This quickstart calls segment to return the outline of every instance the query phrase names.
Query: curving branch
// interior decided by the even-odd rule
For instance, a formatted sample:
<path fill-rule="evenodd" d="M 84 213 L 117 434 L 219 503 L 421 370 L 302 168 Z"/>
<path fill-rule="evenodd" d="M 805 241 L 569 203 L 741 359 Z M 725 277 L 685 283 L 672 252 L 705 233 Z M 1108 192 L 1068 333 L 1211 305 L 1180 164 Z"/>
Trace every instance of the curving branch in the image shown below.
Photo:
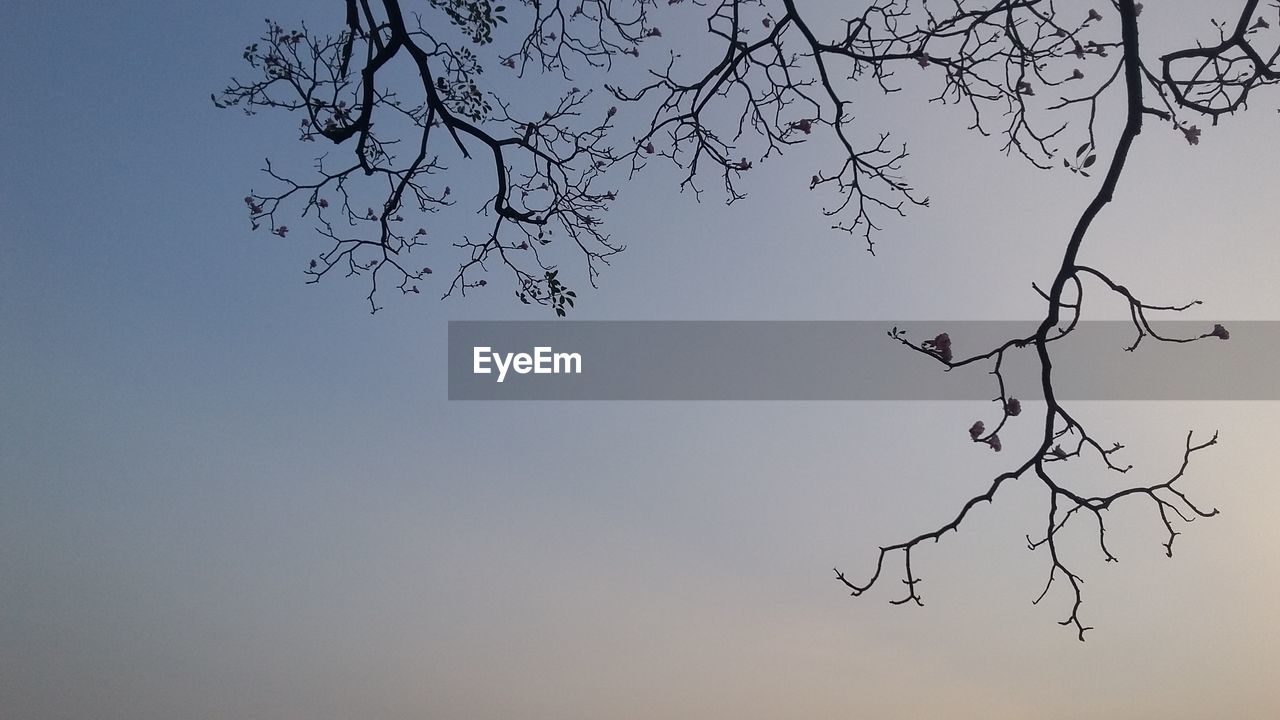
<path fill-rule="evenodd" d="M 983 493 L 968 500 L 951 520 L 935 530 L 880 548 L 873 573 L 866 581 L 854 582 L 837 568 L 836 577 L 855 596 L 865 593 L 882 579 L 888 555 L 901 553 L 907 595 L 893 603 L 923 602 L 916 588 L 920 582 L 911 565 L 912 553 L 924 544 L 959 528 L 975 505 L 992 501 L 1006 483 L 1023 478 L 1043 485 L 1046 496 L 1045 532 L 1038 540 L 1026 537 L 1030 550 L 1047 550 L 1050 568 L 1045 588 L 1033 602 L 1040 603 L 1057 581 L 1065 582 L 1069 591 L 1069 611 L 1061 624 L 1073 627 L 1081 641 L 1090 627 L 1083 623 L 1080 612 L 1083 603 L 1082 578 L 1071 568 L 1058 541 L 1059 534 L 1074 518 L 1087 517 L 1096 525 L 1098 545 L 1106 562 L 1117 560 L 1106 544 L 1105 512 L 1122 499 L 1148 502 L 1157 512 L 1169 536 L 1162 546 L 1171 558 L 1177 522 L 1187 523 L 1218 514 L 1195 503 L 1175 484 L 1185 476 L 1193 454 L 1218 443 L 1216 431 L 1207 441 L 1195 442 L 1193 433 L 1188 433 L 1180 467 L 1171 477 L 1159 482 L 1135 484 L 1101 496 L 1083 496 L 1053 477 L 1055 465 L 1091 454 L 1108 470 L 1124 475 L 1133 468 L 1116 464 L 1111 456 L 1123 448 L 1118 442 L 1107 447 L 1092 436 L 1063 406 L 1055 393 L 1051 343 L 1066 336 L 1076 327 L 1085 293 L 1081 278 L 1090 278 L 1127 301 L 1137 338 L 1125 351 L 1133 351 L 1145 336 L 1161 342 L 1183 343 L 1212 338 L 1227 340 L 1230 332 L 1220 324 L 1198 336 L 1182 338 L 1162 335 L 1153 328 L 1148 316 L 1156 312 L 1180 312 L 1200 303 L 1199 299 L 1180 304 L 1151 304 L 1097 269 L 1077 262 L 1078 253 L 1094 221 L 1113 197 L 1135 140 L 1142 130 L 1144 115 L 1153 114 L 1188 132 L 1175 118 L 1173 106 L 1215 116 L 1219 111 L 1185 95 L 1185 89 L 1167 78 L 1171 62 L 1180 58 L 1218 56 L 1227 46 L 1240 46 L 1257 2 L 1247 2 L 1234 34 L 1216 49 L 1175 52 L 1165 56 L 1165 81 L 1158 80 L 1145 69 L 1140 55 L 1138 21 L 1141 6 L 1132 0 L 1117 0 L 1120 19 L 1120 77 L 1124 90 L 1125 124 L 1115 144 L 1105 175 L 1090 203 L 1084 208 L 1066 245 L 1061 263 L 1049 291 L 1034 288 L 1048 302 L 1045 314 L 1034 335 L 1010 340 L 989 351 L 959 360 L 953 359 L 949 334 L 943 333 L 930 340 L 914 342 L 896 328 L 889 335 L 913 350 L 932 356 L 949 369 L 978 362 L 991 362 L 997 382 L 1001 418 L 991 431 L 979 420 L 970 429 L 971 440 L 1002 450 L 998 432 L 1010 418 L 1021 413 L 1022 403 L 1008 396 L 1000 369 L 1006 353 L 1029 347 L 1034 350 L 1040 366 L 1040 388 L 1044 397 L 1043 431 L 1039 444 L 1015 468 L 996 476 Z M 1143 103 L 1145 90 L 1171 96 L 1170 113 L 1154 112 Z M 1217 76 L 1219 86 L 1228 82 L 1228 68 L 1217 66 L 1212 72 L 1202 71 L 1197 82 L 1209 83 L 1208 77 Z M 1264 83 L 1268 73 L 1258 71 L 1244 85 Z M 1092 146 L 1092 139 L 1076 153 L 1079 158 Z M 1194 145 L 1198 134 L 1187 138 Z"/>

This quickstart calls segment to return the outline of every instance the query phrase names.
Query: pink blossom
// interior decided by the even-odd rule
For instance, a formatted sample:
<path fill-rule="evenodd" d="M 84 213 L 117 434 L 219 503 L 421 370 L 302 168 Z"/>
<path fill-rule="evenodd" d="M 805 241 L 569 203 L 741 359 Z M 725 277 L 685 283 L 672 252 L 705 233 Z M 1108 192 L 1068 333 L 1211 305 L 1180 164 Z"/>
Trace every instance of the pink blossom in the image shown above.
<path fill-rule="evenodd" d="M 953 357 L 951 345 L 951 341 L 947 333 L 941 333 L 932 340 L 933 347 L 943 361 L 949 364 L 952 362 Z"/>
<path fill-rule="evenodd" d="M 1016 398 L 1010 398 L 1006 403 L 1006 413 L 1010 416 L 1018 416 L 1021 412 L 1021 402 Z"/>
<path fill-rule="evenodd" d="M 1227 340 L 1231 337 L 1229 332 L 1222 324 L 1215 324 L 1212 331 L 1206 335 L 1216 337 L 1222 340 Z"/>
<path fill-rule="evenodd" d="M 977 442 L 985 430 L 985 426 L 983 422 L 979 420 L 974 423 L 969 430 L 969 433 L 973 441 Z"/>

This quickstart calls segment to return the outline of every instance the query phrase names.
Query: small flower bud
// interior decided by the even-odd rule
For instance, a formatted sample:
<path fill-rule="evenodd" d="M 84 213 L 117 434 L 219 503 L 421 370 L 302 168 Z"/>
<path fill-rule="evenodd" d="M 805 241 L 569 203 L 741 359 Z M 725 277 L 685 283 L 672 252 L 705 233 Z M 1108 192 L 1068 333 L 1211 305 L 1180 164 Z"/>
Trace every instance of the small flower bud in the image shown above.
<path fill-rule="evenodd" d="M 973 441 L 978 441 L 985 429 L 985 426 L 983 422 L 979 420 L 974 423 L 969 430 L 969 433 Z"/>

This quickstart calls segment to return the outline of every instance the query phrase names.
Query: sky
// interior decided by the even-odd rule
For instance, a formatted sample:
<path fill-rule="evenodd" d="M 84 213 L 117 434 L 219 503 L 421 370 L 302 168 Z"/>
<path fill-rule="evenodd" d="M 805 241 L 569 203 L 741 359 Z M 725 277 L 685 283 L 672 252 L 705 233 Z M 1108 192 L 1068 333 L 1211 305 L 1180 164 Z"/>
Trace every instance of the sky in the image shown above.
<path fill-rule="evenodd" d="M 0 11 L 11 36 L 0 48 L 10 109 L 0 177 L 0 694 L 4 720 L 214 718 L 767 718 L 790 717 L 1182 718 L 1274 716 L 1280 579 L 1275 403 L 1081 403 L 1073 407 L 1103 436 L 1120 441 L 1144 478 L 1174 471 L 1186 430 L 1221 431 L 1221 446 L 1195 457 L 1187 488 L 1223 514 L 1185 529 L 1168 560 L 1155 512 L 1140 503 L 1115 510 L 1110 538 L 1120 563 L 1104 564 L 1089 537 L 1072 537 L 1070 552 L 1086 582 L 1087 644 L 1056 624 L 1068 611 L 1061 588 L 1033 607 L 1048 566 L 1022 539 L 1042 526 L 1044 495 L 1019 483 L 947 539 L 916 554 L 925 607 L 892 607 L 893 582 L 854 600 L 831 577 L 833 564 L 859 577 L 871 569 L 876 547 L 936 526 L 1036 439 L 1032 430 L 1010 437 L 1001 456 L 974 447 L 964 432 L 985 403 L 450 403 L 443 362 L 448 319 L 547 319 L 513 301 L 502 282 L 462 300 L 386 298 L 386 310 L 370 317 L 361 287 L 351 281 L 304 285 L 301 269 L 315 248 L 300 231 L 287 240 L 250 232 L 241 197 L 263 184 L 262 157 L 297 157 L 292 120 L 214 109 L 208 97 L 235 73 L 264 16 L 331 25 L 341 17 L 312 3 L 40 3 L 17 0 Z M 608 221 L 627 250 L 581 298 L 574 318 L 600 320 L 965 320 L 1034 318 L 1042 308 L 1029 283 L 1052 277 L 1066 232 L 1094 187 L 1067 172 L 1038 172 L 966 130 L 964 113 L 929 107 L 913 92 L 859 111 L 912 143 L 912 181 L 933 197 L 932 207 L 888 225 L 874 258 L 854 239 L 828 231 L 806 186 L 821 147 L 803 147 L 748 180 L 749 199 L 728 208 L 712 193 L 699 205 L 659 166 L 626 187 Z M 1192 317 L 1212 321 L 1277 320 L 1277 97 L 1261 92 L 1254 109 L 1206 130 L 1195 148 L 1171 131 L 1142 133 L 1115 198 L 1086 242 L 1082 258 L 1156 300 L 1205 299 Z M 1146 11 L 1151 46 L 1174 46 L 1204 25 L 1178 18 L 1192 3 L 1163 3 Z M 1093 317 L 1119 317 L 1123 308 L 1097 294 Z"/>

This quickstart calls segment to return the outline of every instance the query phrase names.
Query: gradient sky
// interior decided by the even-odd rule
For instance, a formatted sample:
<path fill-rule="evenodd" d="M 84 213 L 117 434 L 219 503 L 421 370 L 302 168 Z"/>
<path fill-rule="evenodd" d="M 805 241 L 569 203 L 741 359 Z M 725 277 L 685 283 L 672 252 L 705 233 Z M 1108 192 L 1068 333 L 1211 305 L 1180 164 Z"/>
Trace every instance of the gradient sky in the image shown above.
<path fill-rule="evenodd" d="M 357 283 L 302 284 L 301 268 L 315 248 L 301 231 L 287 241 L 249 232 L 241 198 L 261 181 L 260 158 L 291 154 L 292 120 L 213 109 L 208 94 L 224 85 L 266 15 L 328 27 L 341 17 L 312 3 L 15 3 L 0 11 L 9 34 L 0 51 L 10 109 L 0 179 L 0 716 L 7 720 L 542 718 L 1111 717 L 1147 718 L 1268 717 L 1280 713 L 1273 677 L 1280 658 L 1277 449 L 1280 409 L 1269 403 L 1095 403 L 1076 406 L 1099 435 L 1124 442 L 1141 478 L 1168 476 L 1187 429 L 1222 430 L 1221 446 L 1197 456 L 1186 487 L 1223 515 L 1187 528 L 1168 561 L 1151 507 L 1118 508 L 1111 520 L 1118 564 L 1105 565 L 1087 536 L 1074 537 L 1070 551 L 1086 581 L 1087 644 L 1059 626 L 1069 599 L 1059 591 L 1033 608 L 1048 566 L 1021 539 L 1042 526 L 1044 496 L 1025 482 L 974 515 L 961 533 L 916 554 L 926 607 L 889 607 L 897 578 L 860 600 L 841 592 L 829 568 L 868 573 L 876 546 L 934 527 L 1036 440 L 1029 427 L 998 456 L 975 448 L 963 433 L 984 403 L 447 403 L 444 346 L 447 319 L 544 319 L 546 311 L 518 306 L 500 281 L 464 301 L 385 297 L 387 310 L 371 318 Z M 1041 310 L 1029 283 L 1053 274 L 1065 234 L 1092 188 L 1069 173 L 1039 173 L 967 131 L 961 111 L 926 112 L 911 91 L 862 115 L 913 144 L 912 182 L 934 197 L 934 207 L 888 226 L 876 257 L 826 227 L 805 187 L 821 147 L 802 148 L 749 179 L 750 200 L 727 210 L 713 193 L 698 206 L 661 167 L 627 187 L 609 221 L 628 250 L 580 302 L 580 319 L 1024 319 Z M 1280 193 L 1276 92 L 1263 92 L 1252 111 L 1207 130 L 1198 148 L 1156 125 L 1139 138 L 1118 193 L 1085 244 L 1084 258 L 1153 300 L 1205 299 L 1194 318 L 1280 320 L 1275 202 Z M 1191 3 L 1147 3 L 1148 48 L 1172 47 L 1207 25 L 1177 18 Z M 1093 317 L 1117 317 L 1118 304 L 1096 301 Z"/>

